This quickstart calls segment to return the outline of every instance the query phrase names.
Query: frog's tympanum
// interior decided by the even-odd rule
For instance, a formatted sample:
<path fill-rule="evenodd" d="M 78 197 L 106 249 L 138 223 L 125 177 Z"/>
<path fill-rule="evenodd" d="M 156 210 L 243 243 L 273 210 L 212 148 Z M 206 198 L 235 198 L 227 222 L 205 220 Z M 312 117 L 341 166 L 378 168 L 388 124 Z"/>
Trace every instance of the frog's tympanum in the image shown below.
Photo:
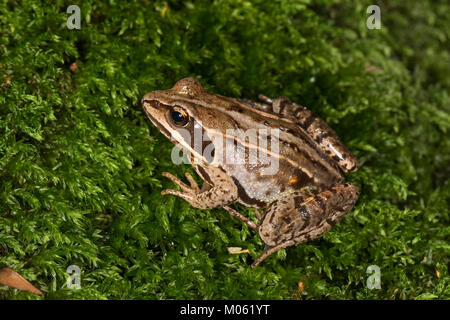
<path fill-rule="evenodd" d="M 155 91 L 146 94 L 142 99 L 143 109 L 154 125 L 186 154 L 194 169 L 205 182 L 200 189 L 192 176 L 186 172 L 190 187 L 169 173 L 162 174 L 179 186 L 181 190 L 164 190 L 162 194 L 171 194 L 186 200 L 194 207 L 204 209 L 222 207 L 230 213 L 258 232 L 267 246 L 262 254 L 251 266 L 256 266 L 277 250 L 302 243 L 320 236 L 332 228 L 354 205 L 358 197 L 358 188 L 350 183 L 345 183 L 341 171 L 346 173 L 356 171 L 358 166 L 357 160 L 327 124 L 304 107 L 292 102 L 286 96 L 273 99 L 260 95 L 261 102 L 226 97 L 206 92 L 196 79 L 186 78 L 177 82 L 172 89 Z M 254 208 L 258 223 L 253 221 L 228 206 L 236 202 Z M 259 213 L 258 209 L 263 209 L 263 214 Z"/>

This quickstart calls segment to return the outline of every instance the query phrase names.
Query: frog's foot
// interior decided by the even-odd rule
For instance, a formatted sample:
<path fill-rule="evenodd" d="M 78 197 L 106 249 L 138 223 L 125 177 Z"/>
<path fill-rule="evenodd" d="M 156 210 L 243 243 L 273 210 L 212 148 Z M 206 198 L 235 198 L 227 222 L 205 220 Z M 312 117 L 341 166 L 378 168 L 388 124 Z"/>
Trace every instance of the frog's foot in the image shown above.
<path fill-rule="evenodd" d="M 198 185 L 192 176 L 192 175 L 187 172 L 186 171 L 185 175 L 190 184 L 190 187 L 188 186 L 175 176 L 167 172 L 163 172 L 162 175 L 170 180 L 180 187 L 183 192 L 193 193 L 197 193 L 201 190 L 198 186 Z M 172 194 L 172 192 L 177 190 L 169 190 L 171 189 L 162 191 L 162 195 L 168 194 Z"/>
<path fill-rule="evenodd" d="M 181 198 L 189 202 L 194 207 L 202 209 L 209 209 L 223 206 L 235 201 L 237 197 L 237 191 L 229 189 L 223 186 L 212 187 L 207 190 L 201 190 L 191 175 L 187 172 L 185 175 L 190 184 L 190 187 L 173 175 L 165 171 L 162 175 L 170 180 L 180 187 L 181 191 L 170 189 L 163 190 L 160 194 L 165 195 L 170 194 Z"/>
<path fill-rule="evenodd" d="M 190 174 L 186 172 L 185 175 L 190 184 L 190 186 L 187 185 L 175 176 L 167 172 L 163 172 L 162 175 L 170 180 L 180 187 L 181 191 L 170 189 L 163 190 L 161 193 L 163 195 L 171 194 L 182 198 L 190 202 L 191 202 L 200 191 L 200 189 L 197 184 L 193 178 Z"/>
<path fill-rule="evenodd" d="M 252 265 L 253 268 L 259 264 L 270 255 L 278 250 L 302 243 L 319 237 L 329 230 L 341 219 L 350 211 L 358 198 L 359 193 L 357 187 L 350 183 L 346 183 L 333 186 L 329 189 L 319 193 L 313 197 L 303 198 L 300 193 L 293 193 L 289 200 L 279 205 L 272 206 L 267 212 L 259 228 L 259 233 L 262 239 L 269 247 L 265 249 L 263 253 Z"/>

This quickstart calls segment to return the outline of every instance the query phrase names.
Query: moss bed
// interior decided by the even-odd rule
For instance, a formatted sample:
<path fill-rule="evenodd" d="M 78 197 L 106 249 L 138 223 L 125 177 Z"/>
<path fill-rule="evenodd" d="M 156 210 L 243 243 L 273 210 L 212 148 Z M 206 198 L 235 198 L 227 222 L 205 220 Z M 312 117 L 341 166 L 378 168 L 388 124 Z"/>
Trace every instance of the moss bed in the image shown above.
<path fill-rule="evenodd" d="M 0 266 L 13 268 L 46 294 L 40 296 L 0 286 L 1 299 L 450 299 L 449 255 L 450 157 L 450 71 L 448 1 L 377 1 L 381 9 L 381 29 L 367 29 L 367 8 L 373 1 L 308 0 L 298 1 L 176 1 L 80 2 L 81 30 L 67 29 L 67 1 L 0 1 Z M 169 157 L 173 145 L 148 122 L 139 101 L 150 90 L 170 88 L 179 78 L 194 76 L 210 91 L 228 96 L 256 99 L 259 92 L 271 97 L 284 95 L 306 106 L 329 123 L 360 161 L 360 170 L 346 177 L 361 188 L 361 195 L 354 209 L 335 227 L 319 239 L 278 252 L 254 270 L 249 265 L 265 247 L 258 235 L 221 209 L 197 210 L 174 196 L 161 196 L 161 190 L 175 185 L 160 175 L 165 170 L 180 176 L 191 166 L 173 164 Z M 81 289 L 69 289 L 66 284 L 70 264 L 81 267 Z M 367 288 L 368 266 L 377 265 L 381 273 L 381 290 Z M 250 254 L 230 255 L 226 247 L 249 249 Z M 253 217 L 252 210 L 236 205 L 243 214 Z"/>

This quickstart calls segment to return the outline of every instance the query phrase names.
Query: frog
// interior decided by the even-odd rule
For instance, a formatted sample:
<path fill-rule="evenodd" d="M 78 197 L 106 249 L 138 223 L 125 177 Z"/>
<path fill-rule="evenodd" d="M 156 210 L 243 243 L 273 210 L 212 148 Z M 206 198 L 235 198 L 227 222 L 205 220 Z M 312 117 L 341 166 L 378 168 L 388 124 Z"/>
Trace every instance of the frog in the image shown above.
<path fill-rule="evenodd" d="M 203 181 L 201 188 L 189 172 L 184 173 L 188 184 L 167 171 L 161 174 L 180 188 L 163 190 L 161 195 L 172 195 L 183 199 L 195 208 L 204 209 L 222 208 L 257 232 L 265 245 L 263 252 L 250 266 L 256 267 L 272 254 L 282 249 L 301 244 L 320 237 L 342 219 L 354 206 L 359 196 L 359 189 L 355 184 L 345 181 L 344 175 L 358 170 L 358 161 L 327 123 L 308 109 L 284 96 L 273 99 L 261 94 L 258 101 L 242 98 L 228 97 L 208 92 L 197 79 L 191 77 L 178 80 L 171 89 L 151 91 L 143 96 L 141 103 L 145 114 L 153 125 L 185 154 L 188 162 Z M 235 203 L 254 209 L 255 214 L 251 219 L 230 206 Z M 194 142 L 196 133 L 203 138 Z M 250 157 L 251 152 L 259 157 Z"/>

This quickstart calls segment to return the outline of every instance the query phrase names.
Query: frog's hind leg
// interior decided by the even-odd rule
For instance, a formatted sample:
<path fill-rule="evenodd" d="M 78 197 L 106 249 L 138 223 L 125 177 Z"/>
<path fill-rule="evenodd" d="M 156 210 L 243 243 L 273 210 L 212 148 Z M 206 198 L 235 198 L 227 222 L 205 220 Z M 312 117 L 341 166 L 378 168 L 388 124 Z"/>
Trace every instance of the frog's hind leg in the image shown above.
<path fill-rule="evenodd" d="M 332 228 L 351 209 L 358 198 L 359 193 L 357 187 L 350 183 L 346 183 L 337 185 L 306 199 L 295 193 L 284 205 L 280 205 L 269 209 L 260 226 L 259 231 L 261 238 L 268 246 L 260 257 L 258 257 L 252 265 L 253 268 L 258 265 L 270 255 L 278 250 L 302 243 L 319 237 Z"/>
<path fill-rule="evenodd" d="M 316 142 L 326 155 L 341 168 L 344 172 L 355 172 L 358 168 L 358 163 L 356 158 L 341 141 L 333 129 L 330 128 L 327 123 L 320 118 L 316 116 L 309 110 L 305 107 L 296 104 L 292 104 L 291 114 L 296 120 L 298 125 L 310 135 L 312 139 Z"/>
<path fill-rule="evenodd" d="M 353 172 L 357 170 L 358 166 L 357 160 L 340 140 L 336 133 L 328 125 L 328 124 L 305 107 L 292 102 L 291 100 L 286 97 L 280 97 L 273 99 L 271 99 L 263 95 L 259 95 L 259 99 L 263 101 L 265 106 L 271 106 L 271 111 L 285 117 L 290 118 L 296 122 L 302 129 L 308 133 L 311 138 L 315 141 L 331 161 L 335 162 L 344 172 Z"/>

